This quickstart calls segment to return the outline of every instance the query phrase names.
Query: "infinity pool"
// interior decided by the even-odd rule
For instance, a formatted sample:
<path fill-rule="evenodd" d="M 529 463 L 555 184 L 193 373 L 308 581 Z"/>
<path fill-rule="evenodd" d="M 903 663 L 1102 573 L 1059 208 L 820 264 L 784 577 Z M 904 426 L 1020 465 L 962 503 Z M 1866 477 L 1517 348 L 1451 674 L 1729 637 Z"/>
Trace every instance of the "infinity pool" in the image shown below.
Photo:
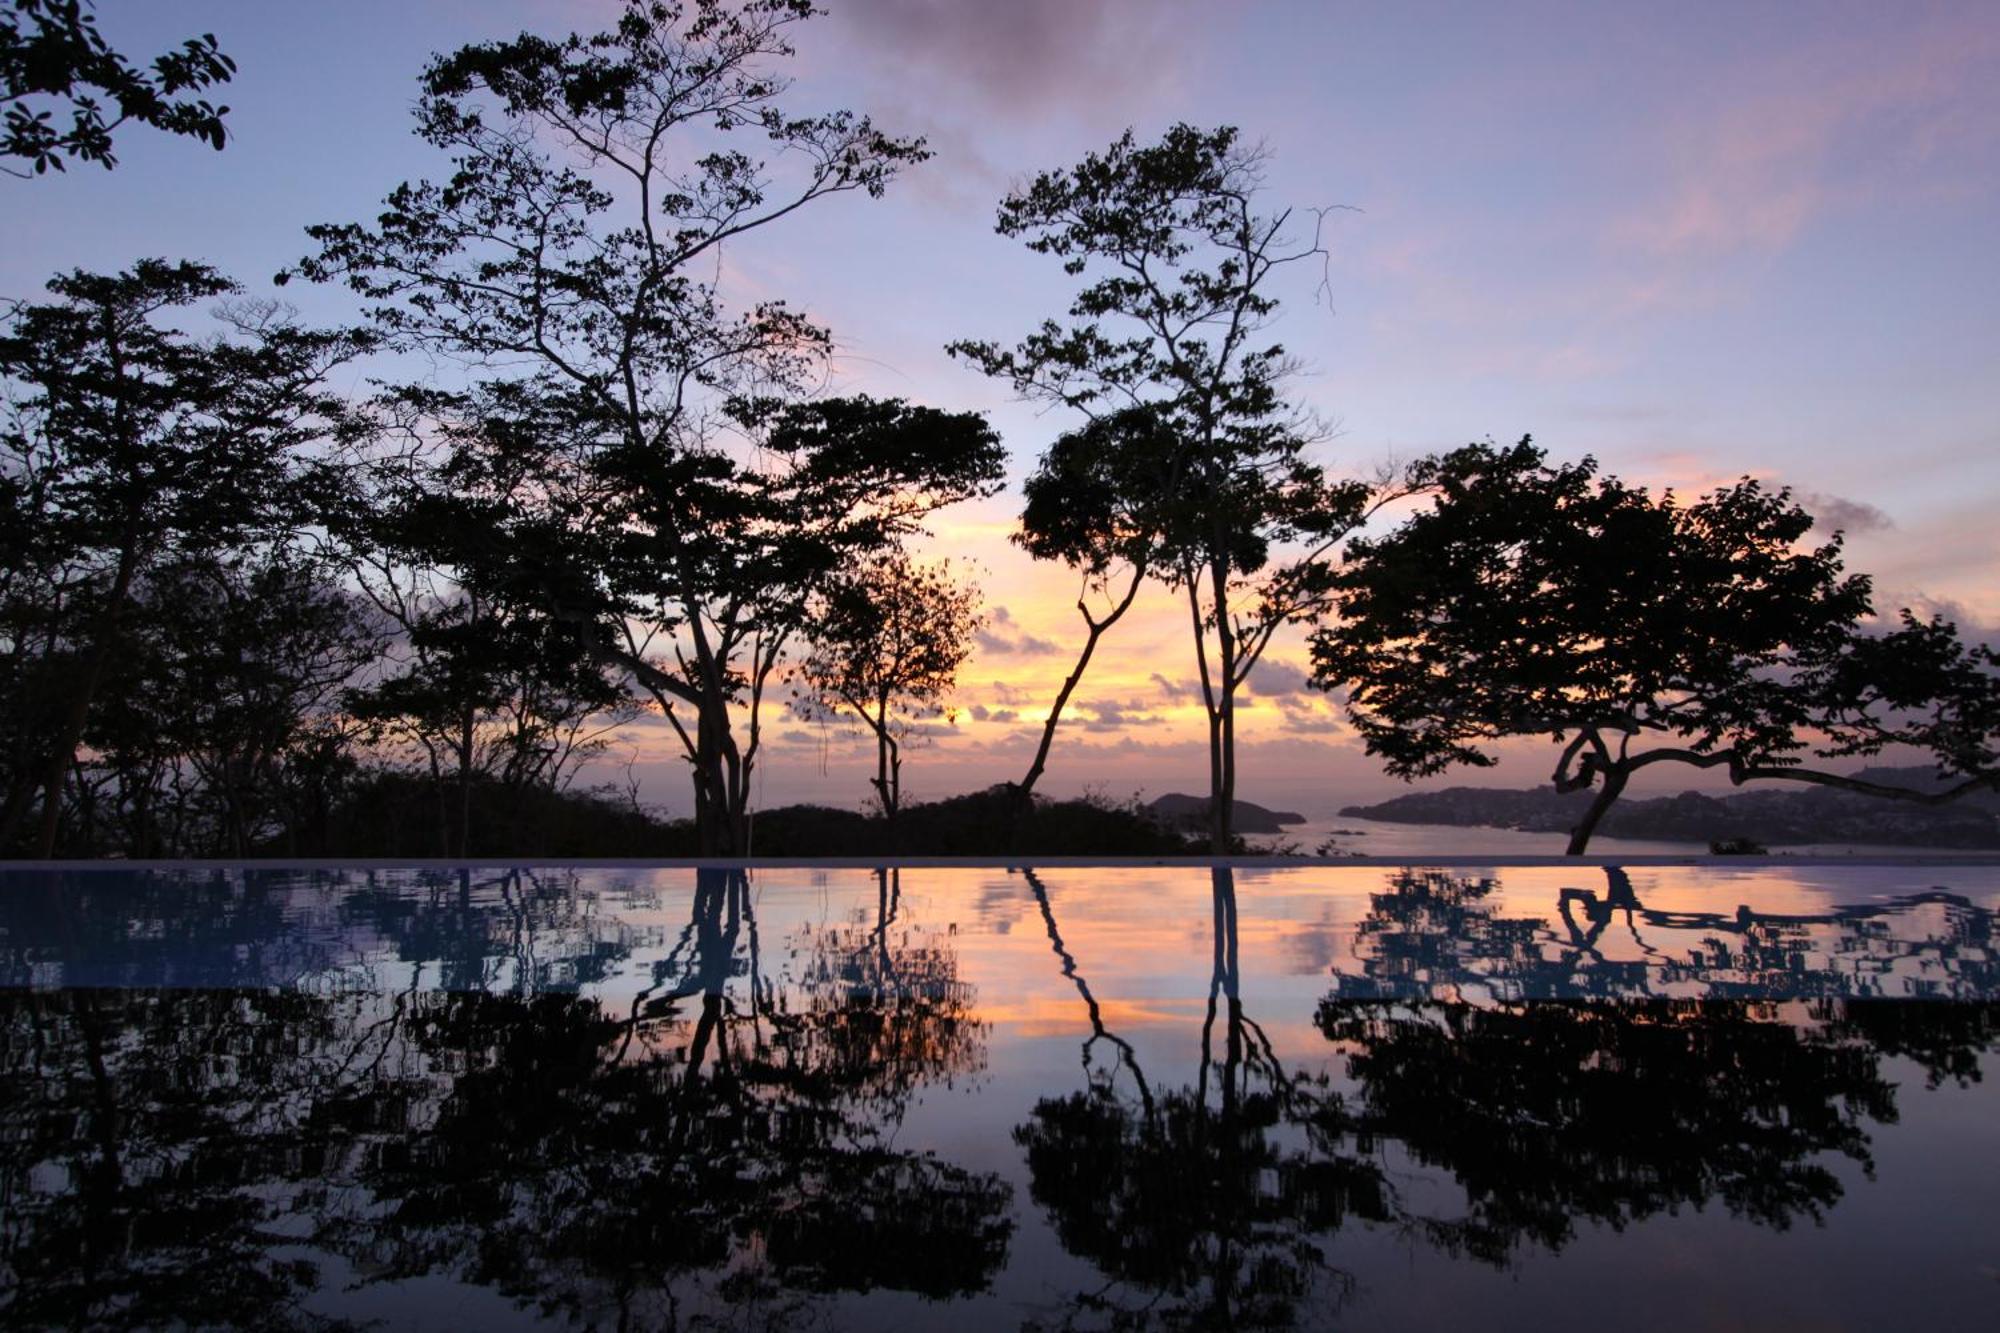
<path fill-rule="evenodd" d="M 1999 866 L 1905 868 L 1090 868 L 0 871 L 0 1323 L 10 1327 L 503 1328 L 985 1328 L 1984 1329 L 2000 1327 Z"/>

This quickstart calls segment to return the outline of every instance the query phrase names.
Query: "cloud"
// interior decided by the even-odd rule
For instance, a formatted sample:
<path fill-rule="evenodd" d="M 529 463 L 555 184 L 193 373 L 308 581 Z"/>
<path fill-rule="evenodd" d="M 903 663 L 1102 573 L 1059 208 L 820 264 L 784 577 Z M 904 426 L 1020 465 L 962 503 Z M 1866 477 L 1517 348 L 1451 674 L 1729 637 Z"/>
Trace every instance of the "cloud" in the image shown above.
<path fill-rule="evenodd" d="M 1252 670 L 1248 683 L 1252 693 L 1269 698 L 1305 694 L 1310 688 L 1308 672 L 1296 665 L 1268 657 L 1259 660 Z"/>
<path fill-rule="evenodd" d="M 1820 492 L 1802 491 L 1796 493 L 1797 502 L 1815 517 L 1815 528 L 1827 532 L 1838 530 L 1853 535 L 1885 530 L 1894 527 L 1893 521 L 1885 511 L 1871 504 Z"/>
<path fill-rule="evenodd" d="M 1053 641 L 1024 632 L 1007 633 L 1018 628 L 1006 606 L 995 606 L 992 612 L 992 628 L 980 628 L 975 634 L 975 642 L 981 651 L 997 655 L 1043 656 L 1057 653 L 1061 647 Z"/>
<path fill-rule="evenodd" d="M 1185 698 L 1192 698 L 1196 693 L 1196 688 L 1193 684 L 1179 683 L 1170 680 L 1161 673 L 1153 672 L 1150 678 L 1165 697 L 1171 700 L 1179 700 Z"/>
<path fill-rule="evenodd" d="M 1116 731 L 1131 727 L 1145 727 L 1165 725 L 1166 719 L 1149 711 L 1151 705 L 1142 700 L 1098 700 L 1075 705 L 1077 713 L 1087 715 L 1078 718 L 1079 725 L 1087 732 L 1103 732 Z"/>
<path fill-rule="evenodd" d="M 834 21 L 855 49 L 895 68 L 901 83 L 923 86 L 930 101 L 955 98 L 980 102 L 986 110 L 1004 110 L 1010 118 L 1058 119 L 1077 109 L 1128 108 L 1154 91 L 1172 86 L 1177 74 L 1174 38 L 1186 33 L 1189 5 L 1148 0 L 1009 0 L 1005 3 L 968 3 L 964 0 L 872 0 L 833 8 Z"/>
<path fill-rule="evenodd" d="M 1903 188 L 1902 167 L 1941 157 L 1991 136 L 1996 56 L 2000 56 L 2000 31 L 1978 5 L 1959 14 L 1885 22 L 1796 47 L 1784 60 L 1744 68 L 1689 106 L 1695 109 L 1668 130 L 1668 148 L 1675 160 L 1668 188 L 1615 228 L 1617 240 L 1662 256 L 1781 250 L 1824 210 Z"/>
<path fill-rule="evenodd" d="M 1016 709 L 1008 708 L 990 709 L 982 704 L 975 704 L 968 710 L 970 715 L 977 722 L 1011 723 L 1019 719 L 1020 715 Z"/>
<path fill-rule="evenodd" d="M 996 679 L 989 683 L 989 692 L 1000 704 L 1014 706 L 1033 704 L 1035 697 L 1033 692 L 1016 687 Z"/>

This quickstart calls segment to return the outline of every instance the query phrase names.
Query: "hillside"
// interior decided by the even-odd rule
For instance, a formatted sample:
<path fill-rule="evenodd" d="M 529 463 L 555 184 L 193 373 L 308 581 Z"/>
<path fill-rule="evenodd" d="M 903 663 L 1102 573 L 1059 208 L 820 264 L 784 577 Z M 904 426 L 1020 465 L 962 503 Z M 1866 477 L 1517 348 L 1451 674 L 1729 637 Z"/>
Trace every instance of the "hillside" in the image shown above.
<path fill-rule="evenodd" d="M 1185 831 L 1202 831 L 1207 829 L 1211 805 L 1209 797 L 1170 792 L 1146 804 L 1144 809 L 1165 826 Z M 1294 812 L 1277 811 L 1240 799 L 1232 803 L 1232 828 L 1238 834 L 1274 834 L 1282 832 L 1286 826 L 1305 822 L 1305 816 Z"/>
<path fill-rule="evenodd" d="M 1960 849 L 2000 848 L 2000 792 L 1978 792 L 1945 806 L 1923 806 L 1824 788 L 1771 782 L 1719 797 L 1690 790 L 1671 797 L 1622 800 L 1608 812 L 1598 833 L 1611 837 L 1702 843 L 1725 839 L 1744 839 L 1770 846 L 1810 843 L 1855 843 Z M 1341 815 L 1401 823 L 1496 827 L 1535 832 L 1567 832 L 1592 800 L 1589 792 L 1560 794 L 1548 788 L 1521 790 L 1455 787 L 1438 791 L 1409 793 L 1378 804 L 1345 806 Z M 1856 775 L 1875 781 L 1925 789 L 1940 785 L 1930 768 L 1869 768 Z"/>

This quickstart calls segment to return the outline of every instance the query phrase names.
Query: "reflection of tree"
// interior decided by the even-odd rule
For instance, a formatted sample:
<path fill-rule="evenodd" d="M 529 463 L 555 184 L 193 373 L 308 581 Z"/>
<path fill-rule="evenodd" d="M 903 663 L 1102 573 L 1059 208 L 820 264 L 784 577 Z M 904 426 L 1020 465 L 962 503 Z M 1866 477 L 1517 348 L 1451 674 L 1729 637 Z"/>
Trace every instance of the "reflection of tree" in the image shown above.
<path fill-rule="evenodd" d="M 877 906 L 874 924 L 849 923 L 806 930 L 800 942 L 805 961 L 791 993 L 794 1002 L 771 1007 L 765 1012 L 774 1032 L 764 1046 L 764 1057 L 792 1068 L 810 1068 L 829 1087 L 884 1116 L 896 1117 L 918 1086 L 978 1072 L 985 1064 L 985 1025 L 973 1015 L 971 986 L 959 979 L 956 955 L 946 935 L 901 922 L 901 869 L 877 869 Z"/>
<path fill-rule="evenodd" d="M 1360 1083 L 1353 1112 L 1360 1131 L 1400 1142 L 1417 1161 L 1450 1171 L 1467 1195 L 1462 1218 L 1413 1220 L 1434 1239 L 1498 1262 L 1522 1241 L 1560 1248 L 1582 1220 L 1619 1226 L 1660 1212 L 1718 1200 L 1733 1213 L 1771 1227 L 1819 1215 L 1842 1196 L 1829 1154 L 1870 1166 L 1868 1124 L 1896 1119 L 1896 1086 L 1881 1067 L 1884 1055 L 1909 1056 L 1938 1080 L 1978 1078 L 1978 1056 L 2000 1037 L 2000 1010 L 1991 1004 L 1879 998 L 1883 969 L 1846 966 L 1856 956 L 1920 961 L 1921 994 L 1978 994 L 1991 957 L 1970 941 L 1991 939 L 1992 914 L 1943 894 L 1810 916 L 1648 913 L 1621 872 L 1613 871 L 1610 901 L 1566 889 L 1560 905 L 1566 931 L 1493 915 L 1485 902 L 1493 883 L 1411 871 L 1396 875 L 1355 934 L 1359 974 L 1339 976 L 1317 1015 L 1320 1028 L 1348 1051 L 1347 1072 Z M 1703 932 L 1703 943 L 1683 958 L 1650 948 L 1644 962 L 1608 963 L 1596 952 L 1607 924 L 1621 914 L 1640 939 L 1673 928 Z"/>
<path fill-rule="evenodd" d="M 1115 1325 L 1287 1327 L 1318 1287 L 1338 1299 L 1347 1279 L 1329 1268 L 1322 1242 L 1349 1216 L 1383 1219 L 1388 1204 L 1376 1163 L 1345 1150 L 1342 1108 L 1321 1082 L 1288 1072 L 1241 1001 L 1234 886 L 1230 869 L 1213 871 L 1214 959 L 1196 1083 L 1156 1093 L 1143 1075 L 1129 1044 L 1106 1027 L 1100 1007 L 1061 938 L 1045 886 L 1028 874 L 1055 952 L 1090 1012 L 1092 1034 L 1083 1044 L 1089 1088 L 1063 1097 L 1042 1099 L 1014 1136 L 1026 1151 L 1034 1200 L 1047 1211 L 1066 1249 L 1096 1264 L 1109 1280 L 1103 1289 L 1076 1297 L 1076 1315 L 1101 1315 Z M 1093 1047 L 1107 1041 L 1118 1054 L 1113 1071 L 1091 1074 Z M 1129 1070 L 1134 1095 L 1120 1095 L 1117 1070 Z"/>
<path fill-rule="evenodd" d="M 586 1322 L 670 1325 L 724 1302 L 762 1304 L 778 1316 L 821 1293 L 889 1288 L 938 1298 L 981 1291 L 1006 1256 L 1011 1192 L 999 1178 L 895 1147 L 891 1133 L 902 1102 L 927 1081 L 979 1067 L 985 1046 L 948 948 L 935 939 L 912 951 L 889 939 L 891 896 L 868 941 L 868 985 L 777 987 L 757 974 L 756 919 L 745 873 L 702 871 L 689 924 L 628 1010 L 542 981 L 587 973 L 603 932 L 557 930 L 512 954 L 500 921 L 563 922 L 574 912 L 521 883 L 417 886 L 400 934 L 382 902 L 352 901 L 355 915 L 423 978 L 439 955 L 459 958 L 458 977 L 511 988 L 342 995 L 230 991 L 4 992 L 8 1059 L 0 1083 L 0 1187 L 8 1200 L 0 1319 L 101 1325 L 272 1324 L 316 1289 L 319 1255 L 337 1254 L 367 1283 L 440 1276 L 492 1288 L 527 1308 Z M 538 960 L 536 968 L 474 966 L 481 948 Z M 894 1077 L 871 1066 L 869 1051 L 894 1056 Z M 564 939 L 586 956 L 564 960 L 550 946 Z"/>
<path fill-rule="evenodd" d="M 0 1200 L 0 1321 L 14 1327 L 338 1327 L 299 1308 L 320 1284 L 315 1264 L 272 1243 L 269 1227 L 282 1210 L 262 1186 L 292 1182 L 316 1143 L 308 1131 L 274 1135 L 268 1129 L 306 1073 L 318 1078 L 336 1016 L 329 1001 L 297 993 L 217 990 L 78 990 L 47 992 L 0 989 Z"/>
<path fill-rule="evenodd" d="M 1992 914 L 1943 893 L 1809 916 L 1648 912 L 1616 871 L 1608 901 L 1570 889 L 1551 922 L 1495 913 L 1496 882 L 1416 871 L 1396 874 L 1354 933 L 1355 967 L 1338 975 L 1317 1016 L 1320 1029 L 1344 1051 L 1351 1093 L 1286 1067 L 1242 1004 L 1233 886 L 1222 869 L 1214 882 L 1213 962 L 1199 1067 L 1192 1085 L 1167 1090 L 1150 1083 L 1063 939 L 1046 886 L 1028 875 L 1054 953 L 1088 1013 L 1084 1091 L 1042 1100 L 1014 1135 L 1027 1153 L 1032 1193 L 1068 1249 L 1102 1271 L 1104 1286 L 1076 1296 L 1067 1321 L 1122 1326 L 1282 1326 L 1330 1312 L 1311 1297 L 1346 1292 L 1329 1242 L 1343 1224 L 1358 1220 L 1484 1263 L 1506 1264 L 1526 1245 L 1560 1250 L 1585 1226 L 1622 1227 L 1667 1211 L 1712 1205 L 1771 1228 L 1820 1217 L 1842 1197 L 1841 1161 L 1871 1169 L 1870 1130 L 1897 1117 L 1897 1084 L 1886 1057 L 1909 1057 L 1937 1081 L 1977 1079 L 1982 1055 L 2000 1039 L 2000 1005 L 1882 998 L 1891 976 L 1910 994 L 1987 994 Z M 1406 1159 L 1455 1183 L 1456 1190 L 1392 1184 L 1387 1162 Z M 1604 956 L 1612 923 L 1636 932 L 1643 957 L 1631 963 Z M 1676 931 L 1693 931 L 1694 948 L 1671 947 Z"/>
<path fill-rule="evenodd" d="M 1873 998 L 1975 999 L 2000 992 L 2000 948 L 1996 948 L 1995 913 L 1938 890 L 1882 902 L 1842 906 L 1821 914 L 1664 911 L 1643 906 L 1627 873 L 1610 866 L 1606 896 L 1566 887 L 1558 897 L 1555 919 L 1497 916 L 1491 899 L 1498 882 L 1414 869 L 1392 873 L 1387 892 L 1371 896 L 1369 915 L 1357 927 L 1354 949 L 1359 967 L 1336 971 L 1334 996 L 1345 1000 L 1489 998 L 1496 1000 L 1638 998 L 1675 992 L 1750 999 Z M 1638 958 L 1607 957 L 1613 930 L 1629 939 Z"/>

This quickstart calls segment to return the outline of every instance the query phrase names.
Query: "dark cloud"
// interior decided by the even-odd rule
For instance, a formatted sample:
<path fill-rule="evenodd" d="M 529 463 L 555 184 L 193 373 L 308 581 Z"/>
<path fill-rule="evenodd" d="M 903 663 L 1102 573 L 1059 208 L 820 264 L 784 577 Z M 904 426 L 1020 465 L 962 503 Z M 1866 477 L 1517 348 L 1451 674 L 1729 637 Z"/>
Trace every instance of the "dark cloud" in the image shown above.
<path fill-rule="evenodd" d="M 1176 700 L 1193 696 L 1196 690 L 1194 685 L 1174 682 L 1156 671 L 1150 677 L 1167 699 Z"/>
<path fill-rule="evenodd" d="M 833 20 L 856 49 L 895 67 L 898 83 L 925 90 L 928 99 L 969 98 L 1017 119 L 1059 116 L 1080 106 L 1129 106 L 1151 91 L 1171 84 L 1176 74 L 1172 38 L 1188 31 L 1186 3 L 1138 0 L 860 0 L 833 8 Z"/>
<path fill-rule="evenodd" d="M 1270 698 L 1305 694 L 1310 688 L 1308 674 L 1298 666 L 1278 660 L 1263 658 L 1253 667 L 1248 683 L 1253 693 Z"/>
<path fill-rule="evenodd" d="M 1874 505 L 1829 494 L 1808 491 L 1797 493 L 1798 503 L 1815 517 L 1815 528 L 1824 532 L 1841 531 L 1851 535 L 1880 531 L 1893 527 L 1893 521 L 1886 512 Z"/>
<path fill-rule="evenodd" d="M 974 720 L 982 722 L 1008 723 L 1018 720 L 1020 715 L 1015 709 L 1009 708 L 990 709 L 982 704 L 975 704 L 968 711 Z"/>
<path fill-rule="evenodd" d="M 1105 732 L 1122 730 L 1126 728 L 1164 725 L 1165 719 L 1149 711 L 1150 705 L 1144 700 L 1100 700 L 1076 704 L 1082 729 L 1089 732 Z"/>
<path fill-rule="evenodd" d="M 991 654 L 1033 656 L 1052 654 L 1059 650 L 1059 646 L 1052 641 L 1022 632 L 1015 632 L 1018 628 L 1006 606 L 994 606 L 991 616 L 992 627 L 979 629 L 975 635 L 975 641 L 980 650 Z"/>

